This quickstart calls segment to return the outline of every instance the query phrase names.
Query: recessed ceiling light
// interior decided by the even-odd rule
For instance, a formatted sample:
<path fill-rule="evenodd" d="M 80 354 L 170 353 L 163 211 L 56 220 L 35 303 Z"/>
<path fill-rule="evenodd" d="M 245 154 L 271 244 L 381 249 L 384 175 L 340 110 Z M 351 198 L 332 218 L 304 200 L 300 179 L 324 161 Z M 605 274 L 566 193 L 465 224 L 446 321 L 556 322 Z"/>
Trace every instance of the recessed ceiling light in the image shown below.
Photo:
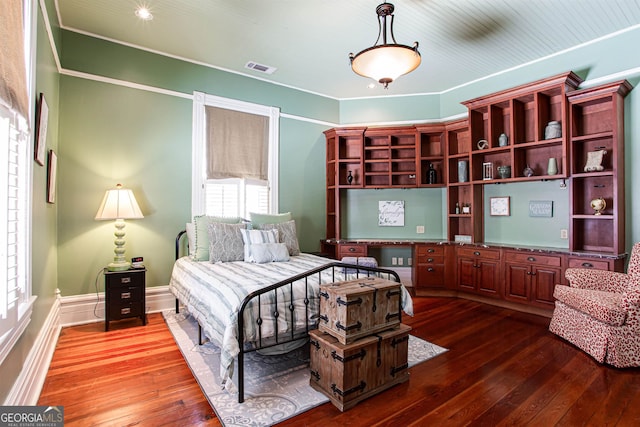
<path fill-rule="evenodd" d="M 140 6 L 135 10 L 135 15 L 139 18 L 146 21 L 149 21 L 153 19 L 153 16 L 149 8 L 148 8 L 144 6 Z"/>

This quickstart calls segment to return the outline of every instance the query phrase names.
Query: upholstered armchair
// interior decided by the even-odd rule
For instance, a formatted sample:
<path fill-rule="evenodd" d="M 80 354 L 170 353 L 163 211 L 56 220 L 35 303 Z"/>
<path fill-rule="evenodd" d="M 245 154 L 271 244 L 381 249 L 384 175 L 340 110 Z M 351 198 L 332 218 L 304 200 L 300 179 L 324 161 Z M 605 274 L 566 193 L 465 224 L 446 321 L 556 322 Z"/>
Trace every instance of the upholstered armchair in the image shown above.
<path fill-rule="evenodd" d="M 570 285 L 556 285 L 554 292 L 555 307 L 549 330 L 570 342 L 589 354 L 600 363 L 606 363 L 620 368 L 625 367 L 640 366 L 640 243 L 636 243 L 633 248 L 626 274 L 601 270 L 574 268 L 567 269 L 565 275 Z"/>

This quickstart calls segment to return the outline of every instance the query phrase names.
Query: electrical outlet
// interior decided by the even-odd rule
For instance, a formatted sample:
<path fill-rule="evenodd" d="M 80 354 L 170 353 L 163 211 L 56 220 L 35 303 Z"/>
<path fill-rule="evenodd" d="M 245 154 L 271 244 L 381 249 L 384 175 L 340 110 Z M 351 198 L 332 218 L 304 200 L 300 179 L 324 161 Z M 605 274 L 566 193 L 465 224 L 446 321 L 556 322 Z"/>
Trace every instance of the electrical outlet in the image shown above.
<path fill-rule="evenodd" d="M 412 265 L 412 259 L 410 256 L 408 259 L 407 265 L 410 266 Z"/>
<path fill-rule="evenodd" d="M 400 257 L 398 259 L 398 265 L 401 266 L 403 265 L 403 259 L 404 258 Z"/>
<path fill-rule="evenodd" d="M 425 227 L 421 225 L 418 225 L 416 228 L 416 233 L 419 234 L 424 234 L 425 232 Z"/>
<path fill-rule="evenodd" d="M 396 265 L 398 264 L 398 260 L 397 257 L 392 257 L 391 262 L 392 260 L 392 265 Z"/>
<path fill-rule="evenodd" d="M 560 238 L 563 239 L 568 239 L 568 230 L 566 229 L 561 229 L 560 232 Z"/>

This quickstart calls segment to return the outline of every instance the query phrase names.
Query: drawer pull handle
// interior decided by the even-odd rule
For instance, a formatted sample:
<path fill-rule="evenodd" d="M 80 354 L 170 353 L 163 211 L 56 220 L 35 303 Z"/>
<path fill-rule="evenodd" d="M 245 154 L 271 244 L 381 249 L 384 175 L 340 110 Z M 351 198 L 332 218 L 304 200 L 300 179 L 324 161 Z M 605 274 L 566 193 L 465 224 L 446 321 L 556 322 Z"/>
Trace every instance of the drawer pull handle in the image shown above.
<path fill-rule="evenodd" d="M 431 248 L 430 248 L 426 251 L 429 253 L 434 253 L 435 251 L 435 249 Z"/>
<path fill-rule="evenodd" d="M 429 263 L 431 263 L 435 260 L 432 258 L 428 258 L 427 261 Z"/>
<path fill-rule="evenodd" d="M 121 314 L 124 315 L 126 314 L 130 314 L 131 310 L 132 309 L 128 307 L 126 308 L 122 308 L 121 310 Z"/>
<path fill-rule="evenodd" d="M 429 272 L 433 272 L 434 270 L 434 268 L 430 267 L 426 270 Z"/>
<path fill-rule="evenodd" d="M 474 255 L 476 256 L 480 256 L 482 254 L 478 251 L 474 251 Z"/>
<path fill-rule="evenodd" d="M 536 261 L 535 257 L 528 257 L 527 260 L 531 262 L 532 262 Z"/>
<path fill-rule="evenodd" d="M 121 283 L 125 284 L 126 283 L 130 283 L 131 281 L 131 277 L 125 277 L 121 278 Z"/>
<path fill-rule="evenodd" d="M 350 252 L 355 252 L 356 250 L 356 248 L 352 247 L 351 247 L 347 250 Z"/>
<path fill-rule="evenodd" d="M 122 292 L 121 295 L 121 299 L 130 299 L 131 297 L 131 293 L 129 292 Z"/>
<path fill-rule="evenodd" d="M 583 262 L 582 265 L 582 267 L 587 268 L 592 268 L 595 266 L 591 263 L 587 262 Z"/>

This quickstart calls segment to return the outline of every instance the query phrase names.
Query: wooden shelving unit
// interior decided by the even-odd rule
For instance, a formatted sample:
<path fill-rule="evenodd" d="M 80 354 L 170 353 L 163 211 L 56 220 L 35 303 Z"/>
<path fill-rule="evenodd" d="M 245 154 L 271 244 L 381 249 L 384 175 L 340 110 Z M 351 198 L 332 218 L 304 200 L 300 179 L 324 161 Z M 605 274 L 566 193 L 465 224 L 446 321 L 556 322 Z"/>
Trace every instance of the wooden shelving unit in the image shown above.
<path fill-rule="evenodd" d="M 577 251 L 591 251 L 617 254 L 625 251 L 624 155 L 624 98 L 633 87 L 625 80 L 601 86 L 572 92 L 568 97 L 570 108 L 570 166 L 572 183 L 571 187 L 570 222 L 570 249 Z M 588 154 L 605 149 L 601 171 L 584 171 Z M 597 216 L 591 207 L 591 200 L 602 197 L 606 203 L 606 208 Z"/>

